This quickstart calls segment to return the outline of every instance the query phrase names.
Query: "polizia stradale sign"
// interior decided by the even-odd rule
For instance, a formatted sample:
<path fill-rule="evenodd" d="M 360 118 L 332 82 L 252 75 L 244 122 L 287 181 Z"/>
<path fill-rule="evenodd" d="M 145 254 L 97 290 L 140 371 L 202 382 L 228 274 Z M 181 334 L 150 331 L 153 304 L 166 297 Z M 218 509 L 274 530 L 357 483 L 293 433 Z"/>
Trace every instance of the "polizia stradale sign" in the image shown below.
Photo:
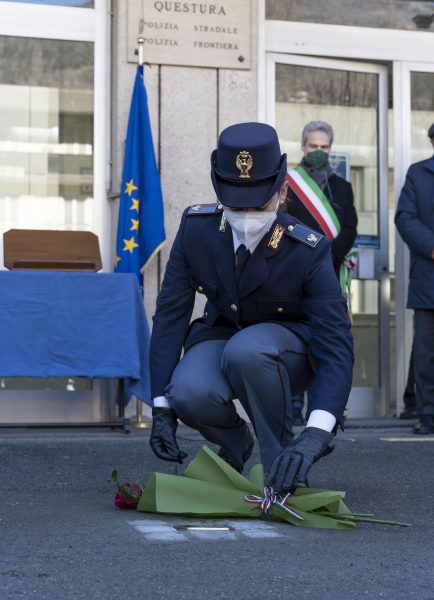
<path fill-rule="evenodd" d="M 143 0 L 139 2 L 130 0 L 128 19 L 128 60 L 132 62 L 138 61 L 135 52 L 139 33 L 144 40 L 144 60 L 148 63 L 235 69 L 251 69 L 251 0 L 211 0 L 199 2 L 156 0 Z"/>

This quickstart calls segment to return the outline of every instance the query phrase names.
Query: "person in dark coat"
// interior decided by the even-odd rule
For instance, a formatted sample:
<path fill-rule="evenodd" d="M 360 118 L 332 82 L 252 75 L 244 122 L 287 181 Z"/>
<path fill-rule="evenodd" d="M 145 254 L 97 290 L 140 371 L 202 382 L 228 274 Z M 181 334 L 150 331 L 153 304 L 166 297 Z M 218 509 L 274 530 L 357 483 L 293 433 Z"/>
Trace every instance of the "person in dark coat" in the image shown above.
<path fill-rule="evenodd" d="M 303 129 L 301 139 L 302 159 L 299 166 L 288 174 L 289 186 L 285 204 L 286 211 L 310 227 L 327 236 L 331 241 L 332 258 L 336 274 L 341 284 L 345 296 L 348 292 L 347 285 L 349 271 L 354 265 L 347 256 L 353 246 L 357 233 L 358 218 L 354 204 L 352 187 L 350 183 L 333 173 L 328 161 L 333 141 L 333 129 L 327 122 L 318 120 L 307 123 Z M 304 403 L 303 396 L 299 394 L 293 398 L 294 424 L 301 425 L 305 422 L 302 412 Z M 328 213 L 332 209 L 338 222 L 337 230 L 331 231 L 327 224 Z M 325 197 L 325 202 L 322 202 L 322 193 Z M 299 177 L 299 172 L 303 177 Z"/>
<path fill-rule="evenodd" d="M 240 472 L 252 451 L 253 441 L 247 423 L 237 414 L 233 401 L 237 397 L 248 414 L 258 441 L 267 485 L 276 492 L 307 486 L 307 474 L 313 463 L 331 451 L 334 434 L 343 421 L 343 414 L 351 387 L 353 359 L 353 343 L 345 302 L 334 274 L 328 239 L 279 210 L 279 203 L 286 195 L 286 155 L 281 155 L 276 131 L 268 125 L 260 123 L 243 123 L 227 127 L 220 135 L 217 149 L 211 154 L 211 179 L 220 204 L 194 205 L 185 210 L 168 261 L 154 319 L 150 351 L 151 388 L 154 400 L 151 448 L 162 460 L 181 462 L 186 456 L 176 441 L 177 419 L 200 432 L 207 440 L 220 446 L 219 455 Z M 295 439 L 292 430 L 291 394 L 307 388 L 316 377 L 321 391 L 311 397 L 306 428 Z M 190 323 L 196 292 L 208 297 L 203 316 Z"/>
<path fill-rule="evenodd" d="M 414 433 L 423 435 L 434 433 L 434 155 L 430 158 L 413 164 L 409 167 L 399 199 L 395 220 L 396 227 L 410 251 L 410 272 L 407 303 L 407 308 L 414 309 L 414 373 L 420 421 L 414 428 Z M 428 130 L 428 137 L 434 147 L 434 122 Z"/>

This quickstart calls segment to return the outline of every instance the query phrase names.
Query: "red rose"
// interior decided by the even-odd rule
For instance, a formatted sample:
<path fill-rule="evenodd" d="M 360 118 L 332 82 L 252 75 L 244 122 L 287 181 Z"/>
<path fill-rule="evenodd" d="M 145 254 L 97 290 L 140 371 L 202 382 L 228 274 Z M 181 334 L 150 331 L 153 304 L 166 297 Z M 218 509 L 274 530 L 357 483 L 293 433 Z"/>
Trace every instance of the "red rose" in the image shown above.
<path fill-rule="evenodd" d="M 142 492 L 142 488 L 137 485 L 133 485 L 129 482 L 125 482 L 120 484 L 117 479 L 117 473 L 115 470 L 112 474 L 112 482 L 116 484 L 117 490 L 114 501 L 115 506 L 120 509 L 136 509 Z"/>

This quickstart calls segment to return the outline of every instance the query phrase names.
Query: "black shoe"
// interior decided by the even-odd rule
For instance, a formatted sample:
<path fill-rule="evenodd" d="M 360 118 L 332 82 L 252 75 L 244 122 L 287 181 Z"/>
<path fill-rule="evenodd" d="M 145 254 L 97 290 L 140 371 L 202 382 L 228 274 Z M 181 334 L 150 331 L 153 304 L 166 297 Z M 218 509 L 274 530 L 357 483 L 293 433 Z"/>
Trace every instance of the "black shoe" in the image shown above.
<path fill-rule="evenodd" d="M 294 426 L 301 426 L 305 425 L 306 422 L 303 416 L 301 409 L 297 408 L 293 408 L 292 413 L 292 422 Z"/>
<path fill-rule="evenodd" d="M 242 466 L 234 461 L 233 460 L 225 449 L 221 447 L 217 455 L 226 462 L 233 468 L 240 473 L 242 473 L 245 464 L 251 456 L 253 450 L 254 444 L 254 439 L 248 427 L 247 428 L 247 434 L 248 436 L 247 445 L 243 454 L 242 461 Z"/>
<path fill-rule="evenodd" d="M 399 414 L 399 419 L 406 420 L 419 418 L 418 417 L 417 409 L 415 407 L 411 408 L 406 408 Z"/>
<path fill-rule="evenodd" d="M 434 433 L 434 417 L 430 415 L 423 415 L 420 419 L 419 423 L 414 426 L 413 431 L 415 434 L 424 435 Z"/>

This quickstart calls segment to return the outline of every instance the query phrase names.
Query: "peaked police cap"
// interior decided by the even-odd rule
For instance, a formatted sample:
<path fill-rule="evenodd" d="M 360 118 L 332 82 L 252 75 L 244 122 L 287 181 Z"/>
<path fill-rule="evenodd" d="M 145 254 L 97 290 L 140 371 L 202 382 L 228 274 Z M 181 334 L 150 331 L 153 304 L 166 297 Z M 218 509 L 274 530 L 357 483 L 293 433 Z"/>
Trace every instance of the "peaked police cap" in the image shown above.
<path fill-rule="evenodd" d="M 283 182 L 286 174 L 287 168 L 286 154 L 281 155 L 277 134 L 274 128 L 266 124 L 254 122 L 233 125 L 223 130 L 220 135 L 217 149 L 211 153 L 211 178 L 217 197 L 222 204 L 230 208 L 257 208 L 266 204 L 279 189 Z"/>

